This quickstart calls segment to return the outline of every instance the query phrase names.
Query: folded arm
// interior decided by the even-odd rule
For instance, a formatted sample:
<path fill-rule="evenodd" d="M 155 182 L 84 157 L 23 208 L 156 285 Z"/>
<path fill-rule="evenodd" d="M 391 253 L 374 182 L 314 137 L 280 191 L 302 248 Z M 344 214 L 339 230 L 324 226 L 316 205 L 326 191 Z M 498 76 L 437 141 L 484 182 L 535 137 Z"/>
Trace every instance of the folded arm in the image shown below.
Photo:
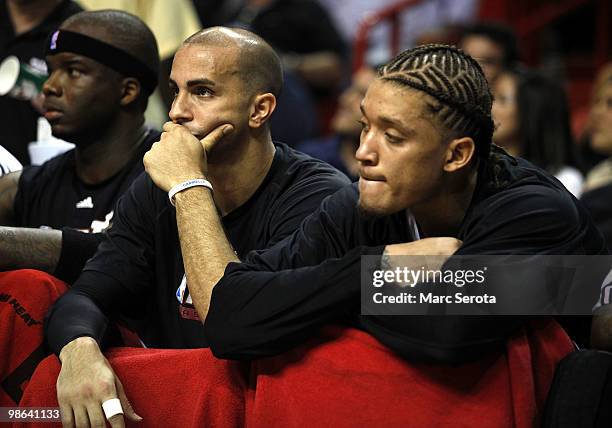
<path fill-rule="evenodd" d="M 460 362 L 479 357 L 484 352 L 503 346 L 508 335 L 525 323 L 525 317 L 497 317 L 494 323 L 489 317 L 415 316 L 359 316 L 361 255 L 382 255 L 384 247 L 391 248 L 401 239 L 401 233 L 391 232 L 387 237 L 375 232 L 364 239 L 357 239 L 355 204 L 336 205 L 338 193 L 326 201 L 318 212 L 309 217 L 294 235 L 267 251 L 251 254 L 243 264 L 230 264 L 213 292 L 210 312 L 205 325 L 210 345 L 216 355 L 227 358 L 254 358 L 281 352 L 299 343 L 318 326 L 347 314 L 359 317 L 360 325 L 386 345 L 406 358 L 443 362 Z M 480 212 L 470 216 L 463 245 L 448 251 L 446 255 L 527 254 L 592 254 L 598 252 L 599 240 L 585 240 L 583 220 L 570 200 L 536 186 L 519 192 L 508 192 L 507 196 L 482 205 Z M 422 241 L 404 244 L 403 254 L 431 255 L 432 248 Z M 435 238 L 437 243 L 448 238 Z"/>

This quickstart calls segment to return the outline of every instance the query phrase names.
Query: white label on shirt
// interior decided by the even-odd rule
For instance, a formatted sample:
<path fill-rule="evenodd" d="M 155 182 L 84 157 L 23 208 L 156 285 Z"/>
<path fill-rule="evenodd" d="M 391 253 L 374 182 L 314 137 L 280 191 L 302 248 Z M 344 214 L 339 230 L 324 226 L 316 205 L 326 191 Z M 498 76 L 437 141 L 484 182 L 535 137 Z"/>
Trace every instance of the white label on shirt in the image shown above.
<path fill-rule="evenodd" d="M 176 291 L 176 297 L 180 304 L 186 303 L 189 304 L 193 304 L 192 300 L 187 287 L 186 277 L 184 274 L 182 280 Z M 187 297 L 185 301 L 185 294 L 187 294 Z"/>
<path fill-rule="evenodd" d="M 100 233 L 106 230 L 109 226 L 114 214 L 113 210 L 106 215 L 104 220 L 102 221 L 97 220 L 93 220 L 91 224 L 91 233 Z"/>
<path fill-rule="evenodd" d="M 76 203 L 76 208 L 79 209 L 90 209 L 94 207 L 93 201 L 91 196 L 88 196 L 88 197 Z"/>

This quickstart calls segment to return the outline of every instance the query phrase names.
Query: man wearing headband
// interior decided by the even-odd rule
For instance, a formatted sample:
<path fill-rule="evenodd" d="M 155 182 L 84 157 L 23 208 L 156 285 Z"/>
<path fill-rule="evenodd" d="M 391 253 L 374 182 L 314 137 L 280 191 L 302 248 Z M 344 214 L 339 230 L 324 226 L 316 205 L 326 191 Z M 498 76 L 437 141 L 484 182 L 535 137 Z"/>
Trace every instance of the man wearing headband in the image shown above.
<path fill-rule="evenodd" d="M 147 346 L 159 348 L 195 348 L 208 346 L 201 321 L 206 317 L 210 290 L 230 261 L 238 260 L 252 250 L 267 248 L 291 234 L 303 219 L 315 209 L 325 197 L 350 183 L 347 177 L 329 165 L 298 152 L 285 145 L 272 142 L 269 122 L 282 86 L 282 71 L 278 56 L 266 42 L 248 31 L 218 27 L 204 30 L 189 37 L 175 55 L 170 78 L 170 87 L 175 96 L 161 139 L 145 156 L 146 175 L 140 175 L 120 201 L 105 239 L 70 291 L 58 300 L 48 323 L 48 341 L 62 362 L 62 371 L 58 380 L 58 401 L 67 418 L 65 424 L 98 425 L 102 415 L 117 424 L 115 414 L 125 412 L 126 418 L 137 419 L 98 346 L 109 317 L 124 316 L 133 319 L 140 337 Z"/>
<path fill-rule="evenodd" d="M 120 196 L 143 170 L 142 157 L 160 134 L 145 127 L 144 113 L 148 98 L 154 87 L 158 64 L 157 43 L 152 33 L 138 17 L 119 11 L 81 12 L 66 20 L 50 39 L 46 58 L 50 75 L 44 86 L 46 117 L 51 124 L 53 134 L 75 143 L 76 148 L 39 166 L 28 167 L 0 178 L 0 224 L 14 227 L 0 227 L 0 270 L 31 268 L 47 271 L 69 283 L 77 277 L 85 262 L 93 254 L 112 218 L 115 204 Z M 42 321 L 51 301 L 64 290 L 63 285 L 52 287 L 38 283 L 39 273 L 28 271 L 0 272 L 0 295 L 12 297 L 0 301 L 0 322 L 10 334 L 0 334 L 0 351 L 6 362 L 1 371 L 0 406 L 17 403 L 22 392 L 23 381 L 29 377 L 40 360 L 44 357 Z"/>
<path fill-rule="evenodd" d="M 29 167 L 0 179 L 0 224 L 15 228 L 0 227 L 0 269 L 35 268 L 49 272 L 66 281 L 74 280 L 85 262 L 94 252 L 103 231 L 110 223 L 116 201 L 143 169 L 141 158 L 160 134 L 145 127 L 144 113 L 149 96 L 155 88 L 159 63 L 156 40 L 148 28 L 138 17 L 119 11 L 96 11 L 76 14 L 64 22 L 59 30 L 54 32 L 49 39 L 46 58 L 50 74 L 43 87 L 45 115 L 55 136 L 73 142 L 76 148 L 39 166 Z"/>

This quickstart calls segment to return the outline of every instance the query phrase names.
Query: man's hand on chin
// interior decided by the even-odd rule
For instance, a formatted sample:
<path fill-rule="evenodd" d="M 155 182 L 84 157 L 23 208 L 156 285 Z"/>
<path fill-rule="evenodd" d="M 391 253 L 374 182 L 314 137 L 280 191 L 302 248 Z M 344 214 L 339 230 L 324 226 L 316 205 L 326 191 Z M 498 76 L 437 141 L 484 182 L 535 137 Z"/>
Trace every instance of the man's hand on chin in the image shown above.
<path fill-rule="evenodd" d="M 208 171 L 207 152 L 225 135 L 233 131 L 233 126 L 229 124 L 220 125 L 214 129 L 200 141 L 194 136 L 190 132 L 185 126 L 171 122 L 164 123 L 160 140 L 153 145 L 143 158 L 145 169 L 155 184 L 161 189 L 167 192 L 176 185 L 192 179 L 205 178 Z"/>

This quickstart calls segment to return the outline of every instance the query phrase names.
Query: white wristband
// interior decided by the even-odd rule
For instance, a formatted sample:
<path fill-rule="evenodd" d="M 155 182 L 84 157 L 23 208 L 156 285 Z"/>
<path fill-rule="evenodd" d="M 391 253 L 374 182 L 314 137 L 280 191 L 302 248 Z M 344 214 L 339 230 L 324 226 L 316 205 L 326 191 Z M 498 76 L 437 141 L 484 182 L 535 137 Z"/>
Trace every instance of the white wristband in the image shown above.
<path fill-rule="evenodd" d="M 205 179 L 200 178 L 196 179 L 192 179 L 178 184 L 171 188 L 168 193 L 168 197 L 171 204 L 175 207 L 175 196 L 177 193 L 189 188 L 199 186 L 205 187 L 211 190 L 211 193 L 213 189 L 211 183 Z"/>

